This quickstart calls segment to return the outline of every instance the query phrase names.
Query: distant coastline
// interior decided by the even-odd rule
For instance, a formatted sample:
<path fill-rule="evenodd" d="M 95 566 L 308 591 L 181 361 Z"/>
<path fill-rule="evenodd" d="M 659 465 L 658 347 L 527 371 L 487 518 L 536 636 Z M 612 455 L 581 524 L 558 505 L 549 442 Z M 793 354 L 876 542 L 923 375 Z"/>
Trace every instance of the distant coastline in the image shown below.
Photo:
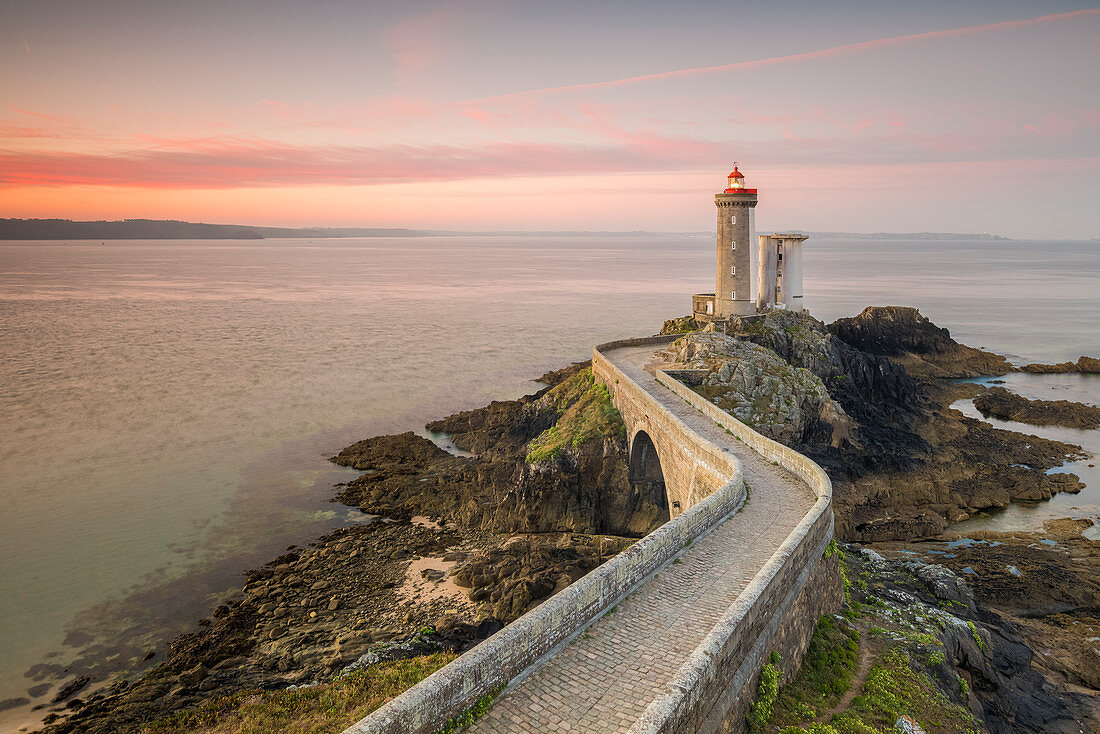
<path fill-rule="evenodd" d="M 332 228 L 328 227 L 292 228 L 228 224 L 197 223 L 173 220 L 128 219 L 119 221 L 79 221 L 64 219 L 10 219 L 0 219 L 0 240 L 193 239 L 238 239 L 242 240 L 296 238 L 329 239 L 334 238 L 375 237 L 510 236 L 516 237 L 559 236 L 611 236 L 626 237 L 711 236 L 713 232 L 589 231 L 576 230 L 558 231 L 472 231 L 422 230 L 403 228 Z M 815 232 L 798 229 L 778 231 L 798 231 L 818 239 L 935 240 L 1008 241 L 1012 238 L 991 234 L 921 232 L 917 233 L 877 233 Z"/>

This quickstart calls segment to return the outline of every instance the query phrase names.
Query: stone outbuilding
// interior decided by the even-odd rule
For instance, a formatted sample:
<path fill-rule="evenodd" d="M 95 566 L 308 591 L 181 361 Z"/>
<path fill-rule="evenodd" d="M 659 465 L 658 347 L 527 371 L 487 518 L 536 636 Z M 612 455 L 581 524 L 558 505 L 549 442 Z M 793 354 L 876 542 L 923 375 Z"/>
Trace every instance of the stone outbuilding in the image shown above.
<path fill-rule="evenodd" d="M 798 312 L 804 311 L 803 300 L 803 283 L 802 246 L 808 235 L 796 233 L 778 233 L 759 236 L 757 261 L 758 265 L 756 312 L 762 312 L 769 308 L 782 308 Z"/>

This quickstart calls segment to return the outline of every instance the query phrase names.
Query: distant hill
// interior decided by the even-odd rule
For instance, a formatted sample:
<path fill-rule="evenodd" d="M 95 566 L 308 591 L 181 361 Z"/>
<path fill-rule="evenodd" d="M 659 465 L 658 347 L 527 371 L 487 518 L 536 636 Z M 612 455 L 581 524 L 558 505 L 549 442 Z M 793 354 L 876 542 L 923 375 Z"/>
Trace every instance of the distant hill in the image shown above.
<path fill-rule="evenodd" d="M 244 225 L 200 223 L 171 220 L 130 219 L 119 221 L 78 221 L 63 219 L 0 219 L 0 240 L 92 240 L 123 239 L 243 239 L 302 238 L 317 239 L 351 237 L 413 237 L 458 235 L 491 237 L 504 236 L 522 237 L 553 236 L 613 236 L 624 237 L 713 236 L 713 232 L 586 231 L 497 231 L 481 232 L 407 229 L 403 228 L 287 228 Z M 775 231 L 806 233 L 812 238 L 829 239 L 927 240 L 1007 240 L 1011 238 L 988 234 L 923 233 L 876 233 L 810 232 L 796 228 Z"/>
<path fill-rule="evenodd" d="M 912 233 L 860 233 L 838 232 L 803 232 L 813 238 L 828 239 L 863 239 L 886 240 L 973 240 L 1004 241 L 1011 240 L 1011 238 L 985 233 L 979 234 L 926 232 Z M 803 231 L 795 229 L 791 231 Z"/>
<path fill-rule="evenodd" d="M 173 220 L 130 219 L 119 221 L 77 221 L 61 219 L 0 219 L 0 239 L 56 240 L 115 239 L 237 239 L 370 237 L 381 236 L 394 237 L 431 235 L 440 233 L 400 228 L 286 228 L 196 223 Z"/>

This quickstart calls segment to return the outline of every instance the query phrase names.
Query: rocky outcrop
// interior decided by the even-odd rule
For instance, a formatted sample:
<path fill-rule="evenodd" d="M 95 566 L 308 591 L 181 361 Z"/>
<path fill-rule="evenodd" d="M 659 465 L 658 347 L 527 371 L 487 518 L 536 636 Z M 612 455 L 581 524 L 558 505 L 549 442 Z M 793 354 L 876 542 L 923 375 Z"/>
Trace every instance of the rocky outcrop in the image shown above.
<path fill-rule="evenodd" d="M 1066 362 L 1055 364 L 1028 364 L 1020 368 L 1023 371 L 1033 373 L 1067 373 L 1100 374 L 1100 359 L 1085 356 L 1081 356 L 1076 362 Z"/>
<path fill-rule="evenodd" d="M 717 332 L 695 332 L 676 340 L 657 356 L 660 361 L 675 363 L 676 367 L 704 372 L 690 382 L 694 390 L 730 414 L 772 439 L 793 445 L 822 441 L 836 448 L 850 440 L 854 425 L 838 402 L 832 399 L 820 378 L 805 368 L 792 366 L 768 348 Z"/>
<path fill-rule="evenodd" d="M 663 324 L 659 333 L 663 335 L 682 334 L 699 330 L 705 327 L 706 323 L 698 321 L 692 316 L 685 316 L 667 320 Z"/>
<path fill-rule="evenodd" d="M 890 558 L 865 547 L 847 546 L 844 555 L 851 599 L 861 605 L 857 624 L 865 633 L 859 644 L 900 650 L 911 667 L 940 690 L 942 696 L 976 715 L 979 730 L 996 734 L 1025 731 L 1064 732 L 1091 731 L 1098 723 L 1095 693 L 1083 693 L 1063 680 L 1044 676 L 1042 667 L 1035 667 L 1035 654 L 1017 620 L 983 604 L 982 594 L 967 584 L 974 576 L 946 566 L 938 555 L 935 563 L 922 561 L 891 546 L 883 550 Z"/>
<path fill-rule="evenodd" d="M 934 325 L 914 308 L 897 306 L 869 307 L 855 317 L 840 319 L 829 325 L 829 332 L 848 344 L 867 353 L 890 357 L 904 365 L 913 377 L 954 378 L 1007 374 L 1014 369 L 1007 359 L 1000 355 L 963 345 L 952 339 L 948 330 Z"/>
<path fill-rule="evenodd" d="M 1100 408 L 1076 402 L 1063 400 L 1049 401 L 1028 399 L 1000 387 L 994 387 L 974 398 L 974 405 L 984 416 L 1041 426 L 1054 425 L 1085 429 L 1094 429 L 1100 426 Z"/>
<path fill-rule="evenodd" d="M 417 639 L 416 649 L 464 651 L 501 627 L 498 621 L 480 619 L 467 609 L 455 614 L 456 600 L 443 598 L 411 601 L 399 593 L 414 558 L 442 557 L 454 546 L 465 547 L 474 555 L 487 542 L 451 529 L 431 529 L 412 524 L 378 521 L 333 532 L 307 548 L 297 548 L 248 573 L 244 593 L 218 606 L 194 631 L 179 636 L 170 643 L 166 660 L 135 680 L 117 681 L 68 706 L 70 715 L 45 727 L 47 734 L 116 734 L 138 731 L 144 723 L 178 710 L 196 706 L 213 698 L 245 690 L 272 690 L 328 679 L 379 643 Z M 79 677 L 60 691 L 57 698 L 69 697 L 89 682 Z"/>
<path fill-rule="evenodd" d="M 1080 533 L 1093 525 L 1090 520 L 1057 519 L 1046 523 L 1042 532 L 978 532 L 963 536 L 951 532 L 939 540 L 916 543 L 889 543 L 875 546 L 884 553 L 943 565 L 967 581 L 975 596 L 1003 625 L 1011 627 L 1033 653 L 1032 666 L 1057 684 L 1100 690 L 1100 664 L 1095 643 L 1100 636 L 1100 549 Z"/>
<path fill-rule="evenodd" d="M 824 324 L 804 313 L 771 311 L 765 317 L 731 321 L 729 329 L 736 337 L 767 347 L 793 366 L 808 369 L 822 381 L 830 395 L 857 424 L 851 442 L 838 448 L 819 442 L 805 442 L 801 448 L 831 473 L 858 476 L 869 471 L 907 470 L 928 451 L 927 443 L 912 429 L 926 411 L 927 401 L 922 391 L 903 368 L 888 358 L 863 352 L 845 343 L 829 332 Z"/>
<path fill-rule="evenodd" d="M 1077 492 L 1083 486 L 1075 474 L 1047 473 L 1069 458 L 1084 456 L 1078 446 L 991 427 L 949 408 L 956 399 L 984 394 L 985 388 L 931 376 L 969 374 L 985 370 L 1006 371 L 1004 358 L 960 345 L 912 308 L 866 308 L 859 316 L 826 326 L 806 314 L 779 311 L 727 322 L 721 332 L 706 330 L 681 337 L 660 358 L 702 371 L 683 374 L 683 379 L 741 419 L 763 407 L 756 428 L 810 456 L 827 470 L 834 483 L 834 507 L 838 536 L 865 542 L 932 537 L 979 511 L 1005 507 L 1011 502 L 1047 499 L 1059 492 Z M 826 407 L 838 403 L 846 420 L 843 440 L 837 441 Z M 915 381 L 907 370 L 914 368 L 921 377 Z M 821 401 L 820 384 L 831 400 Z M 791 397 L 798 390 L 804 399 Z"/>
<path fill-rule="evenodd" d="M 367 439 L 344 449 L 333 461 L 367 472 L 342 489 L 338 499 L 370 513 L 394 517 L 426 515 L 470 528 L 499 533 L 542 532 L 600 533 L 640 537 L 669 518 L 657 487 L 631 486 L 627 472 L 627 447 L 622 425 L 606 397 L 593 384 L 590 370 L 579 364 L 569 376 L 546 390 L 514 401 L 495 402 L 483 409 L 460 413 L 428 425 L 429 430 L 449 433 L 455 445 L 478 455 L 475 459 L 453 456 L 413 433 Z"/>
<path fill-rule="evenodd" d="M 500 545 L 486 550 L 462 562 L 453 573 L 454 583 L 469 590 L 469 599 L 479 604 L 479 616 L 496 618 L 505 623 L 513 621 L 551 595 L 560 591 L 630 545 L 629 540 L 604 536 L 596 537 L 580 537 L 564 535 L 557 539 L 540 536 L 514 537 Z"/>

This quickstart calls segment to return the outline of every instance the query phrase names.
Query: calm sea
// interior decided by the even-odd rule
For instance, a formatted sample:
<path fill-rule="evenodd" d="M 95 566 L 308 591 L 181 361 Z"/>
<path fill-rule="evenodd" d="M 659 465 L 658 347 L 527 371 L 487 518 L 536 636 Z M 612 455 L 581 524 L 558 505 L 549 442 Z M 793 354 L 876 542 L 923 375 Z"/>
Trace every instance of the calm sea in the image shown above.
<path fill-rule="evenodd" d="M 66 664 L 81 655 L 127 671 L 137 656 L 191 624 L 240 580 L 240 571 L 357 516 L 328 501 L 334 483 L 350 478 L 325 460 L 345 445 L 370 434 L 420 429 L 427 419 L 533 391 L 543 370 L 589 357 L 591 345 L 607 339 L 655 332 L 663 319 L 689 312 L 691 293 L 713 289 L 713 247 L 711 238 L 523 237 L 238 241 L 5 242 L 0 244 L 0 526 L 5 558 L 0 567 L 0 700 L 25 695 L 34 681 L 22 675 L 34 663 Z M 1100 352 L 1100 246 L 1079 242 L 930 242 L 810 240 L 805 247 L 806 299 L 814 315 L 827 321 L 874 304 L 915 305 L 962 341 L 1003 353 L 1018 361 L 1057 361 Z M 1049 387 L 1070 384 L 1073 399 L 1100 400 L 1100 379 L 1033 379 L 1021 388 L 1048 397 Z M 1096 507 L 1100 476 L 1071 504 Z M 9 711 L 1 728 L 15 726 L 17 712 Z"/>

